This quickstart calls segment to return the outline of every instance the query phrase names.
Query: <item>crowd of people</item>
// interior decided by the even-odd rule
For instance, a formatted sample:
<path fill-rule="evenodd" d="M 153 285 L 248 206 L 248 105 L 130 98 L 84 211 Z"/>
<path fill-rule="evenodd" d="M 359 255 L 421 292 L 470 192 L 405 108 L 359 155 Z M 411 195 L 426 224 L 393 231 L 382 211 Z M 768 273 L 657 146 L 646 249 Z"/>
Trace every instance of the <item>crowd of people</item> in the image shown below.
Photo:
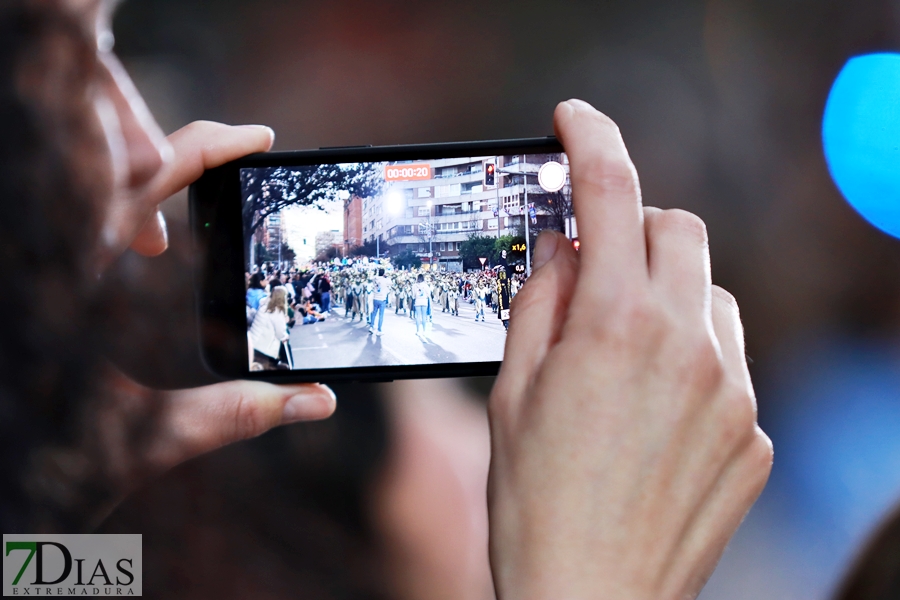
<path fill-rule="evenodd" d="M 520 274 L 509 276 L 504 255 L 502 264 L 492 269 L 462 273 L 417 268 L 406 270 L 393 269 L 387 262 L 366 260 L 348 261 L 337 264 L 319 264 L 300 269 L 277 270 L 277 265 L 263 264 L 246 273 L 246 303 L 251 370 L 290 369 L 294 366 L 289 334 L 293 327 L 318 323 L 332 317 L 366 324 L 371 335 L 378 337 L 384 334 L 384 316 L 387 309 L 415 320 L 417 338 L 428 342 L 435 311 L 461 318 L 460 306 L 466 304 L 474 306 L 474 322 L 486 322 L 486 313 L 493 313 L 507 329 L 509 320 L 509 303 L 525 282 L 525 276 Z"/>

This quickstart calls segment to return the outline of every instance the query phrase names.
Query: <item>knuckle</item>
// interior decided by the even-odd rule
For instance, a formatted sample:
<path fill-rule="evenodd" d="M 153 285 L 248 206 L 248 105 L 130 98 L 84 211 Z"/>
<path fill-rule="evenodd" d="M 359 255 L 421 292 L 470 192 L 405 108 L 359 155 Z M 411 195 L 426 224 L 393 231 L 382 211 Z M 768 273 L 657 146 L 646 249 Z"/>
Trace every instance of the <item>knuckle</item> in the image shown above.
<path fill-rule="evenodd" d="M 723 413 L 724 433 L 725 438 L 733 443 L 737 443 L 746 439 L 756 431 L 757 425 L 755 404 L 752 395 L 746 387 L 736 382 L 730 382 L 725 385 L 721 396 L 722 400 L 720 409 Z"/>
<path fill-rule="evenodd" d="M 181 131 L 186 134 L 195 135 L 204 133 L 210 130 L 215 125 L 211 121 L 199 120 L 190 123 L 183 127 Z"/>
<path fill-rule="evenodd" d="M 760 489 L 764 486 L 768 478 L 774 463 L 774 451 L 772 443 L 766 434 L 757 428 L 757 433 L 753 438 L 747 447 L 745 456 L 750 469 L 754 476 L 756 487 Z"/>
<path fill-rule="evenodd" d="M 612 320 L 614 327 L 613 331 L 616 331 L 622 335 L 630 338 L 636 335 L 656 339 L 667 331 L 673 323 L 668 320 L 661 306 L 647 295 L 623 303 L 615 310 Z"/>
<path fill-rule="evenodd" d="M 712 340 L 707 336 L 702 336 L 697 339 L 684 344 L 682 352 L 685 358 L 685 364 L 694 374 L 700 388 L 706 390 L 719 389 L 726 376 L 725 370 L 716 347 Z"/>
<path fill-rule="evenodd" d="M 586 182 L 596 189 L 598 193 L 603 194 L 610 193 L 630 196 L 639 195 L 640 191 L 637 174 L 633 166 L 629 161 L 621 160 L 611 160 L 607 157 L 595 157 L 588 162 L 585 174 Z"/>
<path fill-rule="evenodd" d="M 530 312 L 533 307 L 539 304 L 544 300 L 549 297 L 548 290 L 542 289 L 540 275 L 537 273 L 533 276 L 531 281 L 519 291 L 510 303 L 510 311 L 511 319 L 517 314 Z"/>
<path fill-rule="evenodd" d="M 237 395 L 234 413 L 234 439 L 246 439 L 258 436 L 269 428 L 265 412 L 255 399 L 254 395 L 245 390 L 240 390 Z"/>
<path fill-rule="evenodd" d="M 733 311 L 738 312 L 739 310 L 739 306 L 735 297 L 728 291 L 717 285 L 712 285 L 712 293 L 715 298 L 729 306 Z"/>
<path fill-rule="evenodd" d="M 708 235 L 705 222 L 695 214 L 679 209 L 671 209 L 663 212 L 659 217 L 659 226 L 664 230 L 676 234 L 689 236 L 704 245 L 708 244 Z"/>

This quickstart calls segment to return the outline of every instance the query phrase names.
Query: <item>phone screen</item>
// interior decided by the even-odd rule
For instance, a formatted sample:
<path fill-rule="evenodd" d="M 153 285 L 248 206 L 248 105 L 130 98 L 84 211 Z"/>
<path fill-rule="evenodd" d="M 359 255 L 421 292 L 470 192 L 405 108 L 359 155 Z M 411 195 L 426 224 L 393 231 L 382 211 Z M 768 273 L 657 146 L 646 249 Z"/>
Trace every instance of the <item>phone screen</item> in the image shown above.
<path fill-rule="evenodd" d="M 254 167 L 240 169 L 247 322 L 251 371 L 316 369 L 496 362 L 503 358 L 511 301 L 528 281 L 534 242 L 541 229 L 561 230 L 577 245 L 577 229 L 572 211 L 568 160 L 564 153 L 481 156 L 424 160 Z"/>

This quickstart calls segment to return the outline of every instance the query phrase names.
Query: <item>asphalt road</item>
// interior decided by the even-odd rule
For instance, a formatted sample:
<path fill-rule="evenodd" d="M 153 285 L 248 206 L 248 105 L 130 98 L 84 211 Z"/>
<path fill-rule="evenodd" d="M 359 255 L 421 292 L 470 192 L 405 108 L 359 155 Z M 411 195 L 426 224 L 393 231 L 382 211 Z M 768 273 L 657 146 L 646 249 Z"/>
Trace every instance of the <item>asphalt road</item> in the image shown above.
<path fill-rule="evenodd" d="M 459 317 L 437 311 L 433 313 L 433 325 L 427 340 L 423 341 L 416 336 L 415 323 L 407 314 L 395 315 L 393 308 L 387 308 L 384 315 L 383 336 L 369 334 L 367 324 L 356 320 L 352 323 L 344 317 L 344 307 L 335 307 L 326 321 L 310 325 L 296 325 L 291 332 L 291 343 L 293 350 L 295 368 L 327 368 L 396 365 L 412 365 L 454 362 L 477 362 L 502 360 L 506 336 L 502 323 L 490 309 L 485 310 L 486 322 L 475 322 L 474 305 L 462 301 Z"/>

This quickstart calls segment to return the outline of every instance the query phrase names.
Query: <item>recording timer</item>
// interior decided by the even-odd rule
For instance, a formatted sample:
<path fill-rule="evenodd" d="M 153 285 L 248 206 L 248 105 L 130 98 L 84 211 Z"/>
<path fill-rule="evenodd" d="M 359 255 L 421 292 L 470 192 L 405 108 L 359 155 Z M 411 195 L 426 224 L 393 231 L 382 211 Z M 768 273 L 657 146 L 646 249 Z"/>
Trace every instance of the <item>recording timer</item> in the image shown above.
<path fill-rule="evenodd" d="M 386 181 L 407 181 L 428 180 L 432 178 L 432 172 L 430 164 L 405 164 L 401 165 L 385 165 L 385 177 Z"/>

